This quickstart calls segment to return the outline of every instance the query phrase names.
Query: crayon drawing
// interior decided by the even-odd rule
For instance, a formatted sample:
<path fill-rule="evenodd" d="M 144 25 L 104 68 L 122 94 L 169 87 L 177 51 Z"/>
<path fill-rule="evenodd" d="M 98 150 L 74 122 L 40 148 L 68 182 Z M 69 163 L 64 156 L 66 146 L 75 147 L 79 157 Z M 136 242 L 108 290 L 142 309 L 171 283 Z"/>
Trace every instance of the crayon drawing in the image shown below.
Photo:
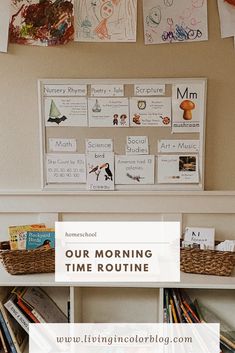
<path fill-rule="evenodd" d="M 7 0 L 0 0 L 0 52 L 7 52 L 8 42 L 9 22 L 10 14 L 10 10 L 9 1 Z"/>
<path fill-rule="evenodd" d="M 143 4 L 144 18 L 144 26 L 145 44 L 159 44 L 164 43 L 187 42 L 202 41 L 208 39 L 207 8 L 207 0 L 183 0 L 179 1 L 175 0 L 144 0 Z"/>
<path fill-rule="evenodd" d="M 75 40 L 83 42 L 136 42 L 137 13 L 137 0 L 77 0 L 75 8 Z"/>
<path fill-rule="evenodd" d="M 45 46 L 64 44 L 73 39 L 74 31 L 73 20 L 74 22 L 73 13 L 73 0 L 11 0 L 11 17 L 9 34 L 11 43 Z"/>

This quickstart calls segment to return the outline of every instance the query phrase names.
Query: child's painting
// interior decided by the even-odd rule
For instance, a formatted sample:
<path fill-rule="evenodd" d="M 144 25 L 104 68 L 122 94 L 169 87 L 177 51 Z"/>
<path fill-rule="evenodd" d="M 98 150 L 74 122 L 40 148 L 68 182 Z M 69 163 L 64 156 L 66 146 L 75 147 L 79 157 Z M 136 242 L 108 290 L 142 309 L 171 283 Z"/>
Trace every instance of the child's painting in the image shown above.
<path fill-rule="evenodd" d="M 137 13 L 137 0 L 77 0 L 75 8 L 75 40 L 85 42 L 136 42 Z"/>
<path fill-rule="evenodd" d="M 73 13 L 74 11 L 73 0 L 11 0 L 11 17 L 9 34 L 11 43 L 45 46 L 64 44 L 73 39 L 74 31 L 74 24 L 73 26 L 74 18 Z"/>
<path fill-rule="evenodd" d="M 7 52 L 8 44 L 8 40 L 9 24 L 10 10 L 9 1 L 7 0 L 0 0 L 0 52 Z"/>
<path fill-rule="evenodd" d="M 207 0 L 143 0 L 144 22 L 144 26 L 145 44 L 154 44 L 182 42 L 193 42 L 207 40 L 208 38 L 207 11 Z"/>

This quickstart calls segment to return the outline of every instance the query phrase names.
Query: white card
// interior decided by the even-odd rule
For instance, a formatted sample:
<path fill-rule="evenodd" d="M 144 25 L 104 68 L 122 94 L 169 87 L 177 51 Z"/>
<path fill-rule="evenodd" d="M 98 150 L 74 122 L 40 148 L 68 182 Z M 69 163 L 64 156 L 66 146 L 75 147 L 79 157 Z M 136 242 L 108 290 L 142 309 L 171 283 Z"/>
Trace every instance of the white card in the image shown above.
<path fill-rule="evenodd" d="M 86 139 L 86 152 L 113 152 L 113 143 L 112 139 Z"/>
<path fill-rule="evenodd" d="M 45 124 L 47 128 L 51 126 L 55 127 L 64 126 L 88 126 L 87 117 L 87 98 L 83 97 L 54 97 L 52 98 L 45 98 Z"/>
<path fill-rule="evenodd" d="M 123 97 L 124 95 L 124 85 L 91 85 L 91 97 Z"/>
<path fill-rule="evenodd" d="M 147 155 L 149 154 L 149 150 L 148 137 L 146 136 L 127 136 L 126 141 L 127 141 L 126 146 L 126 154 L 129 155 Z"/>
<path fill-rule="evenodd" d="M 1 0 L 0 3 L 0 52 L 7 52 L 8 46 L 8 37 L 9 32 L 10 12 L 10 4 L 9 0 Z"/>
<path fill-rule="evenodd" d="M 128 98 L 89 98 L 88 103 L 89 127 L 125 127 L 129 126 L 129 107 Z"/>
<path fill-rule="evenodd" d="M 201 249 L 208 249 L 213 250 L 215 245 L 215 229 L 213 228 L 203 228 L 191 227 L 187 227 L 185 230 L 184 240 L 188 242 L 199 244 Z"/>
<path fill-rule="evenodd" d="M 114 153 L 110 152 L 89 152 L 86 157 L 87 163 L 87 189 L 95 191 L 103 191 L 114 190 Z"/>
<path fill-rule="evenodd" d="M 77 146 L 76 139 L 72 139 L 54 138 L 49 138 L 49 148 L 50 152 L 76 152 L 77 148 Z"/>
<path fill-rule="evenodd" d="M 203 89 L 201 85 L 197 84 L 173 84 L 172 87 L 172 132 L 179 133 L 191 133 L 200 132 L 200 128 L 203 120 L 203 100 L 204 102 L 203 93 Z"/>
<path fill-rule="evenodd" d="M 68 85 L 59 84 L 55 85 L 51 84 L 45 84 L 44 87 L 44 96 L 51 97 L 62 96 L 66 96 L 70 97 L 75 96 L 86 96 L 87 94 L 87 85 L 78 85 L 74 84 Z"/>
<path fill-rule="evenodd" d="M 132 97 L 130 100 L 130 126 L 137 127 L 147 126 L 149 127 L 153 126 L 170 127 L 171 125 L 171 97 L 154 98 L 156 97 L 151 98 L 147 97 L 139 97 L 141 98 Z"/>
<path fill-rule="evenodd" d="M 115 173 L 116 171 L 115 180 L 115 184 L 129 185 L 152 184 L 154 184 L 154 155 L 143 156 L 137 155 L 139 156 L 135 156 L 115 155 Z"/>
<path fill-rule="evenodd" d="M 158 183 L 168 183 L 172 184 L 183 183 L 199 183 L 198 155 L 160 155 L 157 157 L 158 165 Z"/>
<path fill-rule="evenodd" d="M 47 154 L 46 157 L 47 179 L 47 183 L 86 183 L 86 171 L 85 154 Z"/>
<path fill-rule="evenodd" d="M 160 96 L 165 95 L 165 85 L 153 84 L 140 84 L 134 86 L 134 95 L 137 96 Z"/>
<path fill-rule="evenodd" d="M 200 141 L 198 140 L 159 140 L 158 143 L 158 153 L 198 153 L 199 151 L 200 145 Z"/>

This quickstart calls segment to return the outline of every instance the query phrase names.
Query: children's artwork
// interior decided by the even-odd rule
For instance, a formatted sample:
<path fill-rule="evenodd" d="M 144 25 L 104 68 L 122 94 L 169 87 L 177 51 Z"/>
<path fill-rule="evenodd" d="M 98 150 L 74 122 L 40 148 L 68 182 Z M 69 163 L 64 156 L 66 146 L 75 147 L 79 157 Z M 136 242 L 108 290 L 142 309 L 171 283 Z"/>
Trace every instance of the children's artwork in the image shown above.
<path fill-rule="evenodd" d="M 51 98 L 45 98 L 44 102 L 45 106 L 45 125 L 48 127 L 53 126 L 57 127 L 64 126 L 88 126 L 87 115 L 87 97 L 53 97 Z"/>
<path fill-rule="evenodd" d="M 144 26 L 145 44 L 155 44 L 181 42 L 190 42 L 208 40 L 207 7 L 207 0 L 179 0 L 181 1 L 173 0 L 143 0 L 144 22 Z"/>
<path fill-rule="evenodd" d="M 235 37 L 235 1 L 231 0 L 218 0 L 218 6 L 220 18 L 221 37 L 223 38 L 230 37 Z"/>
<path fill-rule="evenodd" d="M 73 20 L 74 22 L 74 11 L 73 0 L 11 0 L 11 17 L 9 34 L 11 43 L 45 46 L 49 46 L 68 43 L 68 42 L 73 39 L 74 31 Z"/>
<path fill-rule="evenodd" d="M 83 42 L 136 42 L 137 13 L 137 0 L 94 0 L 90 1 L 84 0 L 77 0 L 75 7 L 75 40 Z"/>
<path fill-rule="evenodd" d="M 202 125 L 203 113 L 203 89 L 201 85 L 195 84 L 188 85 L 186 84 L 178 84 L 176 85 L 172 85 L 172 132 L 179 133 L 192 133 L 199 132 Z"/>
<path fill-rule="evenodd" d="M 46 154 L 46 165 L 47 179 L 47 183 L 70 183 L 81 184 L 86 182 L 86 170 L 85 155 L 81 154 Z"/>
<path fill-rule="evenodd" d="M 88 105 L 89 127 L 129 127 L 129 107 L 128 98 L 88 98 Z"/>
<path fill-rule="evenodd" d="M 92 191 L 101 191 L 114 190 L 114 152 L 88 152 L 86 157 L 87 165 L 87 189 Z"/>
<path fill-rule="evenodd" d="M 7 52 L 8 44 L 9 23 L 10 17 L 10 9 L 9 0 L 1 0 L 0 3 L 0 52 Z"/>
<path fill-rule="evenodd" d="M 160 98 L 155 97 L 149 98 L 151 97 L 132 97 L 130 100 L 130 126 L 135 127 L 139 127 L 146 126 L 150 127 L 154 126 L 161 127 L 171 127 L 171 97 L 158 97 Z"/>
<path fill-rule="evenodd" d="M 199 178 L 198 155 L 160 155 L 157 157 L 158 163 L 158 183 L 172 184 L 183 183 L 199 183 Z"/>
<path fill-rule="evenodd" d="M 133 185 L 154 184 L 154 155 L 140 156 L 141 155 L 136 156 L 116 155 L 115 158 L 115 170 L 116 174 L 115 181 L 116 184 L 125 185 Z"/>

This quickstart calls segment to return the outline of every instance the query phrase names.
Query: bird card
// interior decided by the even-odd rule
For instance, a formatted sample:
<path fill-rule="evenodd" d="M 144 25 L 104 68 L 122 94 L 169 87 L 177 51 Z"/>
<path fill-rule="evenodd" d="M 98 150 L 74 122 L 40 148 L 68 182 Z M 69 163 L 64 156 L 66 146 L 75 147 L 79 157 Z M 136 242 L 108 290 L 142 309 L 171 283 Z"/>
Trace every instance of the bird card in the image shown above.
<path fill-rule="evenodd" d="M 160 155 L 157 157 L 158 165 L 158 184 L 170 184 L 191 183 L 199 183 L 199 174 L 198 159 L 198 155 L 182 155 Z"/>
<path fill-rule="evenodd" d="M 76 126 L 88 126 L 87 115 L 87 97 L 52 97 L 50 98 L 45 98 L 44 105 L 45 103 L 45 127 Z"/>
<path fill-rule="evenodd" d="M 86 156 L 87 168 L 87 189 L 93 191 L 105 191 L 114 190 L 114 152 L 88 152 Z"/>
<path fill-rule="evenodd" d="M 128 98 L 119 98 L 113 97 L 115 98 L 88 98 L 88 106 L 89 126 L 92 127 L 129 127 L 129 105 Z"/>
<path fill-rule="evenodd" d="M 46 154 L 46 160 L 47 182 L 48 184 L 65 183 L 81 184 L 86 182 L 86 171 L 85 154 L 71 154 L 65 153 L 63 154 Z"/>
<path fill-rule="evenodd" d="M 154 184 L 154 156 L 152 155 L 143 156 L 139 155 L 135 156 L 117 155 L 115 157 L 115 169 L 116 173 L 115 182 L 116 184 L 125 185 L 131 185 L 150 184 Z"/>
<path fill-rule="evenodd" d="M 26 240 L 26 250 L 39 249 L 48 250 L 52 248 L 55 248 L 55 233 L 54 229 L 41 229 L 43 230 L 33 231 L 27 231 Z"/>
<path fill-rule="evenodd" d="M 203 122 L 203 112 L 204 108 L 203 87 L 198 84 L 173 84 L 172 87 L 172 133 L 195 133 L 200 132 L 201 127 Z"/>
<path fill-rule="evenodd" d="M 130 100 L 130 126 L 135 127 L 140 127 L 145 126 L 149 127 L 153 126 L 162 127 L 171 127 L 171 97 L 132 97 Z"/>

